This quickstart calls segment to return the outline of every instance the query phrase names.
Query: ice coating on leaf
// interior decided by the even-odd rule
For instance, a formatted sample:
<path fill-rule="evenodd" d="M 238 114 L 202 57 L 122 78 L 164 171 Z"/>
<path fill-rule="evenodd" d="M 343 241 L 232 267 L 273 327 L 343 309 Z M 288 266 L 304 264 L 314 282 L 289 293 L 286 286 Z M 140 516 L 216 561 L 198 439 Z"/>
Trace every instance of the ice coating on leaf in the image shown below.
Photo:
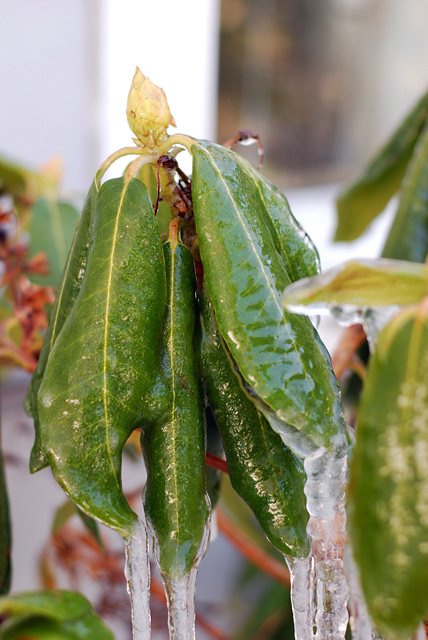
<path fill-rule="evenodd" d="M 203 538 L 194 564 L 188 573 L 178 580 L 173 579 L 161 570 L 164 585 L 167 598 L 169 635 L 170 640 L 195 640 L 195 601 L 196 583 L 197 575 L 200 563 L 205 554 L 209 544 L 211 519 L 209 519 L 206 525 Z M 154 540 L 154 547 L 156 559 L 159 567 L 159 550 L 157 546 L 156 540 Z"/>
<path fill-rule="evenodd" d="M 347 308 L 351 314 L 353 308 L 356 312 L 372 307 L 404 306 L 417 303 L 427 294 L 428 286 L 426 266 L 403 261 L 382 259 L 372 260 L 360 259 L 346 262 L 319 275 L 301 280 L 288 286 L 283 293 L 283 303 L 286 308 L 293 311 L 307 314 L 334 313 L 336 307 Z"/>
<path fill-rule="evenodd" d="M 131 599 L 132 617 L 133 640 L 149 640 L 151 623 L 150 616 L 150 568 L 148 550 L 148 540 L 145 525 L 143 521 L 139 520 L 136 524 L 133 535 L 125 539 L 126 562 L 125 569 L 125 575 L 127 582 L 127 589 Z"/>
<path fill-rule="evenodd" d="M 150 148 L 155 148 L 161 144 L 165 139 L 167 135 L 167 129 L 169 125 L 176 126 L 175 121 L 170 111 L 164 91 L 153 83 L 137 68 L 131 86 L 128 97 L 126 110 L 128 123 L 131 129 L 138 139 L 137 143 Z"/>

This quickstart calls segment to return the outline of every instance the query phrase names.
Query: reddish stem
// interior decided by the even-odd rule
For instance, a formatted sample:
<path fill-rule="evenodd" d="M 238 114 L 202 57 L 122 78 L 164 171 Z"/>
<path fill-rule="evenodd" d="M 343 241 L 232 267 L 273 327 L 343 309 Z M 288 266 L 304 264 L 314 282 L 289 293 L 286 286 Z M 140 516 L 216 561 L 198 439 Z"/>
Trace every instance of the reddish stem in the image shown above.
<path fill-rule="evenodd" d="M 221 471 L 228 474 L 228 469 L 227 462 L 223 459 L 216 455 L 209 452 L 206 453 L 205 463 L 209 466 Z"/>
<path fill-rule="evenodd" d="M 345 330 L 332 358 L 332 363 L 335 374 L 337 378 L 340 378 L 351 365 L 355 354 L 358 349 L 365 340 L 366 336 L 362 326 L 358 324 L 349 327 Z"/>

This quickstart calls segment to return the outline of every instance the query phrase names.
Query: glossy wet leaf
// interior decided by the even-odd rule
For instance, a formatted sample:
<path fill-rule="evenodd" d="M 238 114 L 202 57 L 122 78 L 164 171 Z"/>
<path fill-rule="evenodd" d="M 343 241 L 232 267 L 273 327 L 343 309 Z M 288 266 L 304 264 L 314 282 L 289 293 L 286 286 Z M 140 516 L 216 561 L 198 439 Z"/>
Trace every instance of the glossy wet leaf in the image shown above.
<path fill-rule="evenodd" d="M 315 275 L 320 272 L 320 265 L 318 252 L 310 238 L 294 217 L 286 197 L 268 180 L 253 167 L 248 161 L 238 154 L 234 154 L 234 158 L 242 170 L 252 179 L 260 197 L 260 215 L 270 228 L 276 248 L 283 260 L 285 268 L 292 282 L 299 279 Z"/>
<path fill-rule="evenodd" d="M 81 594 L 67 591 L 52 590 L 17 594 L 0 599 L 0 616 L 6 619 L 0 626 L 0 636 L 6 640 L 22 640 L 27 637 L 35 640 L 106 640 L 114 640 L 113 634 L 95 612 L 92 606 Z"/>
<path fill-rule="evenodd" d="M 382 253 L 383 257 L 418 262 L 424 262 L 428 251 L 428 126 L 426 126 L 409 165 L 403 184 L 397 211 Z"/>
<path fill-rule="evenodd" d="M 221 334 L 253 399 L 281 433 L 287 444 L 300 454 L 305 455 L 319 445 L 337 451 L 345 446 L 343 411 L 340 404 L 337 383 L 332 373 L 329 356 L 308 319 L 283 312 L 280 296 L 282 291 L 290 282 L 269 224 L 265 222 L 259 190 L 251 177 L 242 170 L 233 153 L 217 145 L 203 142 L 192 145 L 193 167 L 192 189 L 195 218 L 206 282 Z"/>
<path fill-rule="evenodd" d="M 356 239 L 366 230 L 368 226 L 385 208 L 390 199 L 399 189 L 415 147 L 427 120 L 428 110 L 428 94 L 425 94 L 395 131 L 391 137 L 369 163 L 359 178 L 342 192 L 337 201 L 338 224 L 335 235 L 335 241 L 350 241 Z"/>
<path fill-rule="evenodd" d="M 287 287 L 283 295 L 283 303 L 286 308 L 295 309 L 300 306 L 309 312 L 318 313 L 323 309 L 328 310 L 337 306 L 350 305 L 359 308 L 396 305 L 403 306 L 417 303 L 427 294 L 428 286 L 428 272 L 425 266 L 413 264 L 403 261 L 379 260 L 354 260 L 344 263 L 313 278 L 302 280 Z"/>
<path fill-rule="evenodd" d="M 87 264 L 89 249 L 91 223 L 94 203 L 97 193 L 95 181 L 89 190 L 71 245 L 63 270 L 61 278 L 56 294 L 55 304 L 53 308 L 36 369 L 33 374 L 26 398 L 26 411 L 34 418 L 35 432 L 35 440 L 30 459 L 30 471 L 33 473 L 47 466 L 48 462 L 40 443 L 40 435 L 38 405 L 37 399 L 40 386 L 42 382 L 48 358 L 55 341 L 70 313 L 81 288 Z"/>
<path fill-rule="evenodd" d="M 45 252 L 49 262 L 49 275 L 30 275 L 31 281 L 37 284 L 47 285 L 57 287 L 60 281 L 62 272 L 68 256 L 79 218 L 79 214 L 72 204 L 51 199 L 41 198 L 35 204 L 33 209 L 29 227 L 30 240 L 29 251 L 30 258 L 38 252 Z"/>
<path fill-rule="evenodd" d="M 402 311 L 379 335 L 376 350 L 371 360 L 358 418 L 357 440 L 351 472 L 348 503 L 350 535 L 367 603 L 374 623 L 390 640 L 410 638 L 428 610 L 428 343 L 428 311 L 426 301 L 422 305 Z"/>
<path fill-rule="evenodd" d="M 160 367 L 159 344 L 162 319 L 165 307 L 165 274 L 159 234 L 145 186 L 136 179 L 119 178 L 106 182 L 100 189 L 95 203 L 88 262 L 79 294 L 52 348 L 38 396 L 41 445 L 58 482 L 82 510 L 125 535 L 131 533 L 137 518 L 121 491 L 121 453 L 126 440 L 134 429 L 154 420 L 168 407 L 170 400 Z"/>
<path fill-rule="evenodd" d="M 304 558 L 309 553 L 309 540 L 306 530 L 308 519 L 304 489 L 306 478 L 302 461 L 286 448 L 278 434 L 273 431 L 264 417 L 245 394 L 231 368 L 231 364 L 224 350 L 209 298 L 206 291 L 201 300 L 201 327 L 200 356 L 208 402 L 212 409 L 221 435 L 232 486 L 251 508 L 270 542 L 283 553 Z"/>
<path fill-rule="evenodd" d="M 144 495 L 145 513 L 157 540 L 160 567 L 172 580 L 179 580 L 187 574 L 195 563 L 204 534 L 209 514 L 206 495 L 205 478 L 205 452 L 204 411 L 201 385 L 195 354 L 196 305 L 195 296 L 196 283 L 192 255 L 183 245 L 171 240 L 164 244 L 164 250 L 167 279 L 167 310 L 164 322 L 162 359 L 165 375 L 171 390 L 171 407 L 161 420 L 146 427 L 141 433 L 141 443 L 148 474 Z"/>

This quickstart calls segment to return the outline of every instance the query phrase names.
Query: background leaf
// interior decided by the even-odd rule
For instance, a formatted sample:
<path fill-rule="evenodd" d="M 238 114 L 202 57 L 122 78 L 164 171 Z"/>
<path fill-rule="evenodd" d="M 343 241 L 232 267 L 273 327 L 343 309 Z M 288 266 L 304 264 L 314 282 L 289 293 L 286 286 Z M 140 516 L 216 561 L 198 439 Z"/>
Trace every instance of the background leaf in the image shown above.
<path fill-rule="evenodd" d="M 359 237 L 373 220 L 382 212 L 391 198 L 399 189 L 415 147 L 426 121 L 428 113 L 428 92 L 419 101 L 414 108 L 399 126 L 388 141 L 373 158 L 359 177 L 338 196 L 337 203 L 338 224 L 335 235 L 335 241 L 351 241 Z"/>
<path fill-rule="evenodd" d="M 53 590 L 18 594 L 0 599 L 0 614 L 6 618 L 0 625 L 0 635 L 3 640 L 21 640 L 26 637 L 36 640 L 95 640 L 114 640 L 113 634 L 96 614 L 89 602 L 80 594 L 68 591 Z"/>
<path fill-rule="evenodd" d="M 428 126 L 426 126 L 408 168 L 403 185 L 398 208 L 382 253 L 382 257 L 419 262 L 424 262 L 428 251 Z"/>
<path fill-rule="evenodd" d="M 30 239 L 29 253 L 30 257 L 39 252 L 45 252 L 49 260 L 50 270 L 50 275 L 39 275 L 31 274 L 30 279 L 37 284 L 48 285 L 56 287 L 59 283 L 62 271 L 65 264 L 79 218 L 79 214 L 72 204 L 51 199 L 41 198 L 35 203 L 29 227 Z"/>

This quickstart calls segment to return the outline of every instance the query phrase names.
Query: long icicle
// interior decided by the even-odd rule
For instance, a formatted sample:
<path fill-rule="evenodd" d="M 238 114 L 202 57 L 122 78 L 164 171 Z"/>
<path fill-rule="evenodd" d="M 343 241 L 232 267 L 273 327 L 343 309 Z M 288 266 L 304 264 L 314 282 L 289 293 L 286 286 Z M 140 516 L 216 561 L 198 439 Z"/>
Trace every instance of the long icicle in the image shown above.
<path fill-rule="evenodd" d="M 313 638 L 314 634 L 315 615 L 314 598 L 314 561 L 311 553 L 306 559 L 293 558 L 288 556 L 284 556 L 290 573 L 291 585 L 291 599 L 293 615 L 295 635 L 295 640 L 309 640 Z"/>
<path fill-rule="evenodd" d="M 150 571 L 148 539 L 145 523 L 140 519 L 135 527 L 134 536 L 125 539 L 126 562 L 125 569 L 125 574 L 127 581 L 127 589 L 131 599 L 132 617 L 133 640 L 150 640 L 151 627 L 150 610 Z"/>
<path fill-rule="evenodd" d="M 316 592 L 315 640 L 344 640 L 348 621 L 347 603 L 348 599 L 348 589 L 343 558 L 346 538 L 345 489 L 347 466 L 347 455 L 338 458 L 334 457 L 323 447 L 305 458 L 304 465 L 307 476 L 305 491 L 309 515 L 308 532 L 311 536 L 315 575 L 314 588 Z"/>
<path fill-rule="evenodd" d="M 160 569 L 167 599 L 169 635 L 170 640 L 195 640 L 195 597 L 197 573 L 201 562 L 207 550 L 209 545 L 211 526 L 211 517 L 209 517 L 206 524 L 203 538 L 200 545 L 195 563 L 189 573 L 184 576 L 181 580 L 174 580 L 163 571 L 159 565 L 159 551 L 155 535 L 153 538 L 153 542 L 156 560 Z"/>

